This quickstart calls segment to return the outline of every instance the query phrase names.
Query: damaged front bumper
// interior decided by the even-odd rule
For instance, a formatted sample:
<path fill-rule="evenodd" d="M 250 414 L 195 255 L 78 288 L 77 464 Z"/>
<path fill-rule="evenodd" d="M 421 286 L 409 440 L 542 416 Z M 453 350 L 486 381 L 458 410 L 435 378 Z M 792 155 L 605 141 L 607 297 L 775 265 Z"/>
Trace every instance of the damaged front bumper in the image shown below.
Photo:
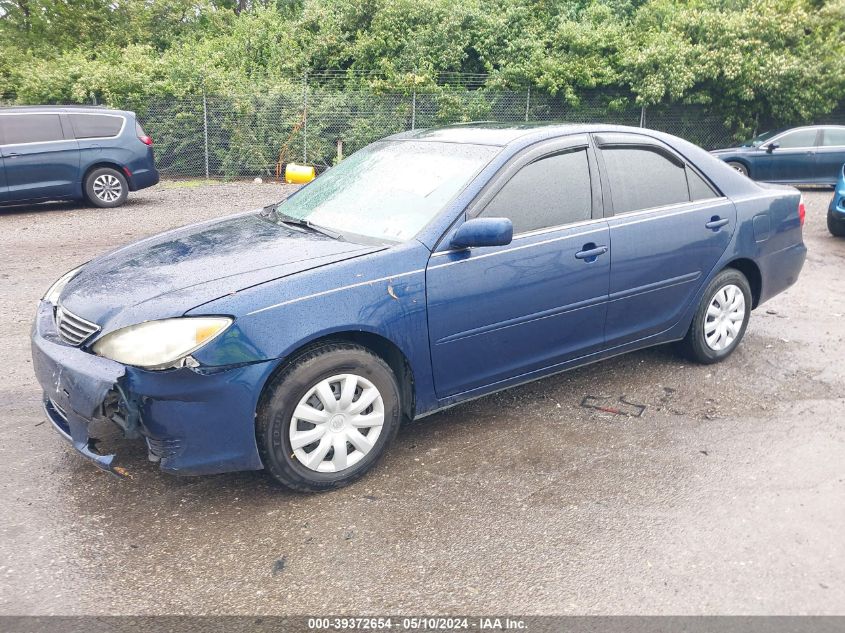
<path fill-rule="evenodd" d="M 231 366 L 183 368 L 160 371 L 149 371 L 121 364 L 66 344 L 56 330 L 52 304 L 41 302 L 32 333 L 33 369 L 44 392 L 44 409 L 53 426 L 77 451 L 103 470 L 122 476 L 126 472 L 115 463 L 115 455 L 102 455 L 96 448 L 97 439 L 90 435 L 92 424 L 107 421 L 116 424 L 127 438 L 145 438 L 150 456 L 166 471 L 178 474 L 205 474 L 262 468 L 255 441 L 254 417 L 261 388 L 273 369 L 273 363 L 268 361 L 240 363 Z"/>

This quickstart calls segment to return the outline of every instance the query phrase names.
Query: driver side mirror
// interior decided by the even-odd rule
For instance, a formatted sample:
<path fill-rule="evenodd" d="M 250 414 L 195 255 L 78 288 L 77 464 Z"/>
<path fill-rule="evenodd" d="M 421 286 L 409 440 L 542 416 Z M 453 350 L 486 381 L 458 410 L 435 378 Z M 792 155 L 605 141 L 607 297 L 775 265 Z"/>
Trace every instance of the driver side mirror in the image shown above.
<path fill-rule="evenodd" d="M 511 243 L 513 236 L 513 226 L 511 220 L 507 218 L 476 218 L 467 221 L 459 228 L 452 238 L 450 244 L 451 248 L 460 249 L 478 247 L 507 245 Z"/>
<path fill-rule="evenodd" d="M 775 142 L 773 142 L 766 145 L 765 146 L 765 150 L 767 153 L 771 153 L 776 149 L 780 147 L 779 143 Z"/>

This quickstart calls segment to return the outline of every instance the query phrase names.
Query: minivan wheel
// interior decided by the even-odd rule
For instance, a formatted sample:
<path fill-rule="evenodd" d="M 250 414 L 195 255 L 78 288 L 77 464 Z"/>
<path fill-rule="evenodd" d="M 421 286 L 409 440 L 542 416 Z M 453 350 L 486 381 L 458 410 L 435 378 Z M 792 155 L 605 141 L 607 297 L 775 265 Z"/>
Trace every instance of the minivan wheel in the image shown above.
<path fill-rule="evenodd" d="M 86 198 L 94 205 L 101 208 L 112 208 L 122 205 L 128 197 L 128 186 L 125 176 L 117 170 L 103 167 L 95 169 L 88 175 L 84 183 Z"/>
<path fill-rule="evenodd" d="M 728 268 L 719 273 L 707 286 L 687 334 L 681 345 L 682 349 L 688 357 L 697 362 L 707 364 L 719 362 L 731 354 L 743 338 L 750 317 L 752 302 L 750 286 L 745 276 L 737 270 Z"/>
<path fill-rule="evenodd" d="M 727 163 L 730 167 L 747 177 L 749 175 L 747 167 L 743 164 L 739 162 L 733 161 L 728 161 Z"/>
<path fill-rule="evenodd" d="M 295 358 L 276 375 L 267 386 L 256 419 L 256 437 L 260 455 L 265 468 L 277 481 L 297 491 L 316 492 L 345 486 L 359 478 L 376 463 L 398 431 L 401 419 L 399 387 L 391 369 L 382 359 L 361 346 L 344 343 L 329 343 L 312 349 Z"/>

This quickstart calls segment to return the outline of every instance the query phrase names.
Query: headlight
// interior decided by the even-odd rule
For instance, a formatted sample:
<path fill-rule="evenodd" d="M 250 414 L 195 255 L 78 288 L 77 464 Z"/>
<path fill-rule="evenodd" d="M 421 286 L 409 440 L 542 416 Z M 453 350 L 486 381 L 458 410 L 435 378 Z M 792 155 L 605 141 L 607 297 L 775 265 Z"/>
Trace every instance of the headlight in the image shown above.
<path fill-rule="evenodd" d="M 81 266 L 69 271 L 63 275 L 56 281 L 52 284 L 41 299 L 54 305 L 57 305 L 60 295 L 68 283 L 77 275 L 81 268 Z"/>
<path fill-rule="evenodd" d="M 96 354 L 124 364 L 150 369 L 164 369 L 179 365 L 184 358 L 205 345 L 225 331 L 232 322 L 232 318 L 222 317 L 184 317 L 145 322 L 137 325 L 126 327 L 108 334 L 97 341 L 91 348 Z"/>

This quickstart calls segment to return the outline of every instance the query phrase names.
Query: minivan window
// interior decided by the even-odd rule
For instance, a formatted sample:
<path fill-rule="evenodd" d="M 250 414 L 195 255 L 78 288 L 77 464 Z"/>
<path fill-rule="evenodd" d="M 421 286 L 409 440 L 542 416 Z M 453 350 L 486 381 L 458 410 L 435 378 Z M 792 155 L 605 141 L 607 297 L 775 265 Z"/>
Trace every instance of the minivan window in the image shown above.
<path fill-rule="evenodd" d="M 95 138 L 114 137 L 120 132 L 123 124 L 123 117 L 112 115 L 105 115 L 76 113 L 68 115 L 74 130 L 75 137 L 78 139 Z"/>
<path fill-rule="evenodd" d="M 827 147 L 836 146 L 845 146 L 845 128 L 826 128 L 824 132 L 822 145 Z"/>
<path fill-rule="evenodd" d="M 4 143 L 8 145 L 40 142 L 59 141 L 64 139 L 60 118 L 58 114 L 20 114 L 0 116 L 0 123 L 3 127 Z"/>
<path fill-rule="evenodd" d="M 586 149 L 579 150 L 543 157 L 525 166 L 512 177 L 486 206 L 481 215 L 488 217 L 506 217 L 512 220 L 515 234 L 591 219 L 591 185 L 589 167 Z"/>
<path fill-rule="evenodd" d="M 814 147 L 817 134 L 817 129 L 808 129 L 806 130 L 800 130 L 786 134 L 774 140 L 778 144 L 781 149 L 792 148 Z"/>
<path fill-rule="evenodd" d="M 611 188 L 614 213 L 618 214 L 668 205 L 689 202 L 690 198 L 686 175 L 684 166 L 671 160 L 658 151 L 647 147 L 614 147 L 601 150 Z"/>

